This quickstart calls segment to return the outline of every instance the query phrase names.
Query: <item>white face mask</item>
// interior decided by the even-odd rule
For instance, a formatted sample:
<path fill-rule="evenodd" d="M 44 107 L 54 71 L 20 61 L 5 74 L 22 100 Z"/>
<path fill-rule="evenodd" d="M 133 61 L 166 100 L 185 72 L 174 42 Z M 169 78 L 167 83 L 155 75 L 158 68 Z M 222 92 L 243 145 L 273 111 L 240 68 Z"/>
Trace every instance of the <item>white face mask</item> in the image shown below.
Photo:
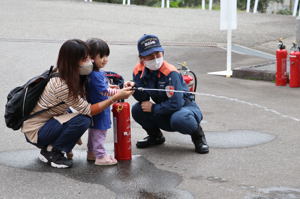
<path fill-rule="evenodd" d="M 88 61 L 84 63 L 84 64 L 80 66 L 79 71 L 80 75 L 88 75 L 92 72 L 93 68 L 93 64 L 91 60 Z"/>
<path fill-rule="evenodd" d="M 162 66 L 163 62 L 163 57 L 161 57 L 159 58 L 153 59 L 148 61 L 144 61 L 145 67 L 146 67 L 151 70 L 157 70 Z"/>

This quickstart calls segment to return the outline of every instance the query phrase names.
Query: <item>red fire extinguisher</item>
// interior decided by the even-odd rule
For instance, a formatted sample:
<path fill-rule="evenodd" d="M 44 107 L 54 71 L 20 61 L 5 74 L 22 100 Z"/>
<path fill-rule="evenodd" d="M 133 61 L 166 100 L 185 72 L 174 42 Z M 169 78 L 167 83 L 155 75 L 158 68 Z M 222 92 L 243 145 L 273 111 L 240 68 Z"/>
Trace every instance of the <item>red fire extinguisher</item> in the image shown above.
<path fill-rule="evenodd" d="M 122 101 L 113 104 L 112 108 L 113 116 L 114 137 L 114 146 L 115 158 L 118 160 L 130 160 L 132 159 L 131 148 L 131 137 L 130 116 L 130 107 L 129 103 Z"/>
<path fill-rule="evenodd" d="M 179 63 L 179 64 L 181 67 L 177 69 L 180 71 L 183 78 L 183 79 L 187 85 L 190 92 L 196 92 L 197 86 L 197 78 L 194 72 L 190 70 L 187 66 L 186 62 L 182 62 L 184 63 Z"/>
<path fill-rule="evenodd" d="M 300 87 L 300 53 L 298 48 L 296 44 L 297 43 L 293 43 L 293 48 L 292 46 L 291 51 L 289 55 L 290 59 L 290 78 L 289 83 L 290 87 Z"/>
<path fill-rule="evenodd" d="M 189 91 L 194 92 L 195 88 L 194 87 L 193 79 L 194 80 L 192 76 L 187 74 L 185 74 L 184 76 L 183 74 L 183 79 L 187 85 L 189 89 Z"/>
<path fill-rule="evenodd" d="M 276 78 L 275 83 L 276 81 L 276 86 L 285 86 L 287 83 L 287 74 L 286 70 L 287 60 L 287 51 L 284 46 L 282 41 L 280 39 L 279 47 L 280 48 L 276 50 Z"/>

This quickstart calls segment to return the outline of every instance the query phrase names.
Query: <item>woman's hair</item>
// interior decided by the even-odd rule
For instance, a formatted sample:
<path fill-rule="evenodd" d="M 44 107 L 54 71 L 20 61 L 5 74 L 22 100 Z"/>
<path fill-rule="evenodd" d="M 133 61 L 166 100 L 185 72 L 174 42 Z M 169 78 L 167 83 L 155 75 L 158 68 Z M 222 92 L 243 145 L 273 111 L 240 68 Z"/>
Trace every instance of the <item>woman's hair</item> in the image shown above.
<path fill-rule="evenodd" d="M 87 44 L 89 47 L 90 51 L 90 55 L 93 60 L 99 53 L 101 59 L 103 56 L 109 56 L 110 52 L 110 50 L 108 44 L 104 41 L 100 39 L 94 38 L 87 40 Z"/>
<path fill-rule="evenodd" d="M 72 97 L 76 98 L 79 96 L 84 97 L 85 95 L 85 87 L 83 78 L 80 77 L 79 68 L 79 62 L 87 58 L 89 54 L 89 49 L 87 45 L 84 41 L 77 39 L 71 39 L 73 40 L 68 40 L 61 46 L 58 57 L 57 63 L 57 67 L 59 71 L 60 75 L 61 78 L 65 81 L 68 86 L 69 90 L 69 96 L 74 96 Z"/>

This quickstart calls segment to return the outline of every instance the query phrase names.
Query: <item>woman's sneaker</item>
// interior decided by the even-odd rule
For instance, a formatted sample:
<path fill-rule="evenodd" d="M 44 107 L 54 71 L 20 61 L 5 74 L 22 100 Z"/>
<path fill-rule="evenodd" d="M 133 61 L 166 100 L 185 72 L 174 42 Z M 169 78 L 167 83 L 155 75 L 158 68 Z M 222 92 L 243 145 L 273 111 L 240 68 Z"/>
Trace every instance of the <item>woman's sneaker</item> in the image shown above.
<path fill-rule="evenodd" d="M 47 163 L 49 162 L 49 157 L 51 152 L 49 152 L 45 149 L 47 148 L 43 148 L 43 150 L 42 148 L 38 157 L 42 162 Z"/>
<path fill-rule="evenodd" d="M 50 164 L 52 167 L 59 168 L 69 168 L 71 167 L 73 163 L 72 164 L 72 160 L 68 160 L 61 151 L 54 148 L 53 148 L 51 153 L 52 153 L 50 157 Z"/>
<path fill-rule="evenodd" d="M 54 148 L 50 152 L 45 149 L 42 149 L 40 153 L 39 158 L 42 162 L 50 164 L 50 166 L 57 168 L 70 168 L 72 165 L 72 160 L 68 160 L 61 151 L 58 150 Z"/>

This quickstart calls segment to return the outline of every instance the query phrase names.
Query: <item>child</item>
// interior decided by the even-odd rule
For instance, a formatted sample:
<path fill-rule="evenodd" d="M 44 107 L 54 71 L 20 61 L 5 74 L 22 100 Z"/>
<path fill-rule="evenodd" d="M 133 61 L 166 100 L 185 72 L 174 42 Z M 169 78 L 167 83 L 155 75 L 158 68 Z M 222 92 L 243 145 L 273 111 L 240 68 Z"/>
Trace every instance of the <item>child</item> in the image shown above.
<path fill-rule="evenodd" d="M 87 99 L 90 103 L 94 103 L 102 101 L 108 99 L 108 96 L 111 96 L 117 93 L 118 89 L 116 87 L 108 85 L 108 80 L 105 75 L 105 72 L 101 70 L 107 64 L 110 51 L 108 46 L 106 42 L 100 39 L 91 39 L 87 41 L 87 43 L 90 49 L 90 55 L 94 65 L 93 72 L 88 76 L 87 93 Z M 113 165 L 117 164 L 117 160 L 113 156 L 106 154 L 104 146 L 104 142 L 106 137 L 107 129 L 111 128 L 110 111 L 109 107 L 104 110 L 100 114 L 93 116 L 93 122 L 91 126 L 88 131 L 88 145 L 87 160 L 95 161 L 95 165 Z"/>

